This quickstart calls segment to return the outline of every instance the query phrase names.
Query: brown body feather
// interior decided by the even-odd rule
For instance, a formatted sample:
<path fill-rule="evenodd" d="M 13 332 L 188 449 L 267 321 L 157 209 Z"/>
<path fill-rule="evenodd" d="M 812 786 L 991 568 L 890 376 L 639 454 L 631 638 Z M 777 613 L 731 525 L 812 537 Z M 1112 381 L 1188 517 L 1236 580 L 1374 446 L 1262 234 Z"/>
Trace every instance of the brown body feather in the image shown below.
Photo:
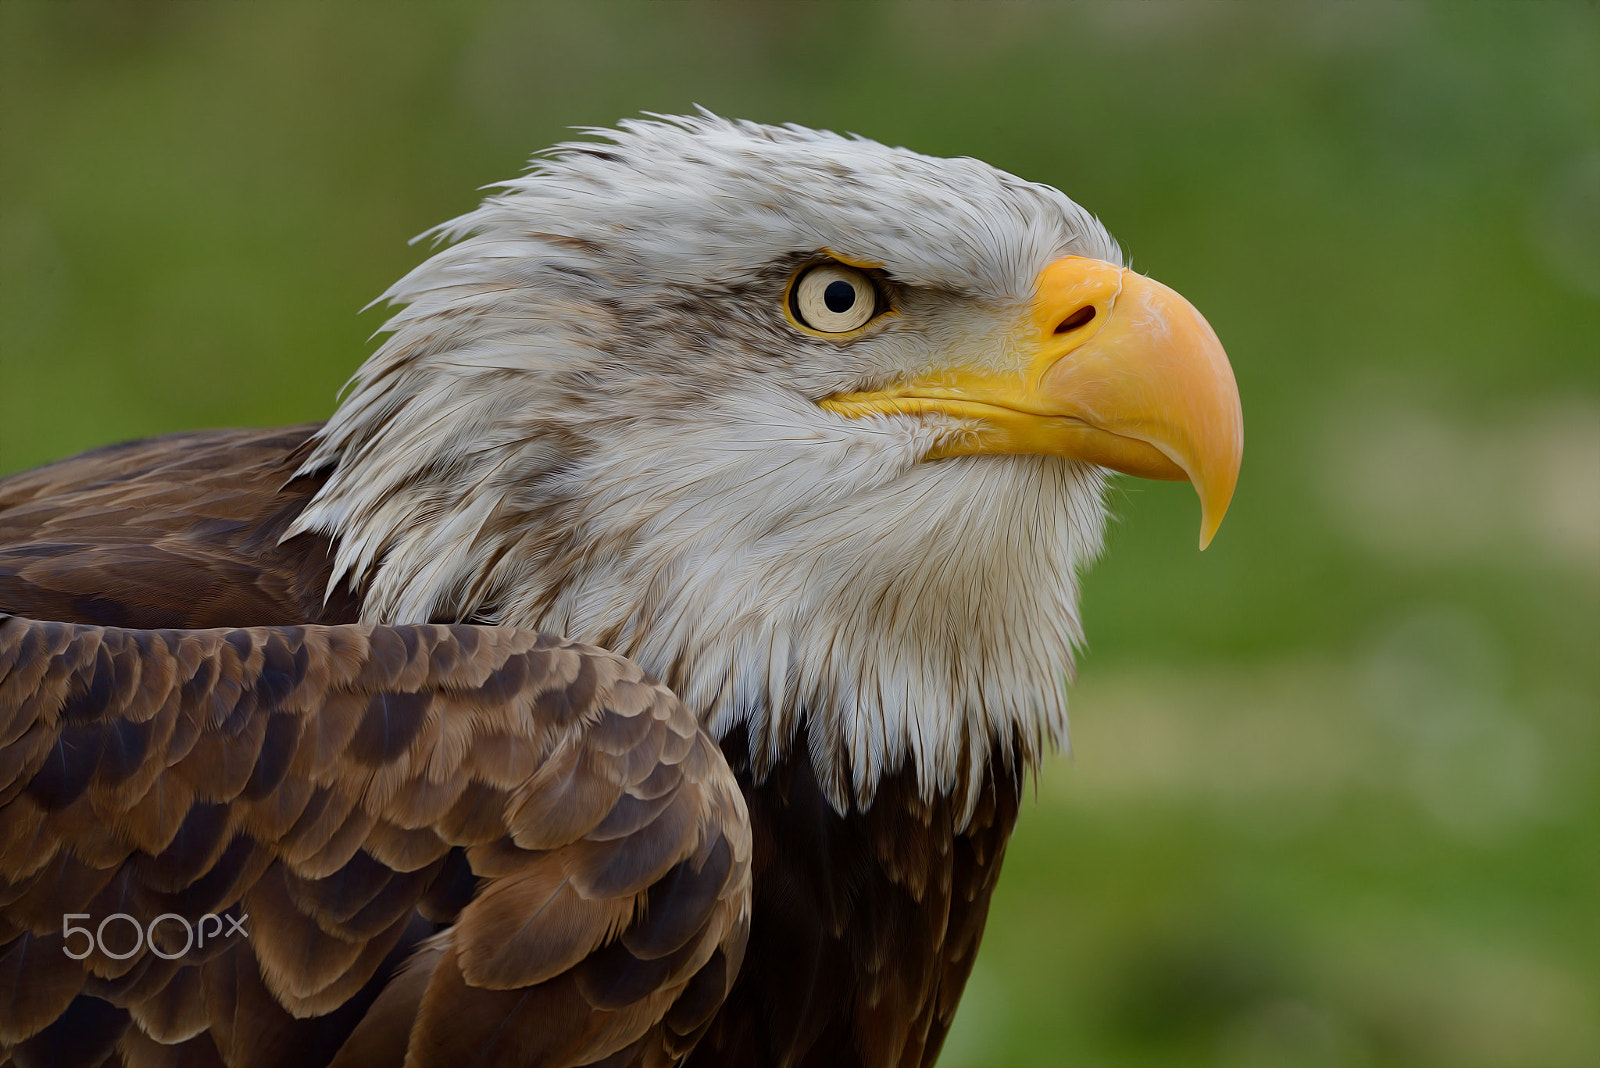
<path fill-rule="evenodd" d="M 309 429 L 191 434 L 105 449 L 0 482 L 0 613 L 0 712 L 0 1049 L 17 1065 L 567 1064 L 901 1066 L 933 1063 L 972 964 L 1020 793 L 1017 772 L 995 757 L 974 817 L 963 830 L 948 798 L 921 799 L 909 771 L 884 781 L 871 808 L 840 816 L 824 797 L 804 749 L 758 784 L 743 764 L 744 740 L 724 740 L 732 768 L 676 698 L 615 655 L 506 627 L 353 627 L 360 605 L 349 591 L 328 591 L 330 545 L 312 534 L 278 542 L 321 483 L 291 476 Z M 147 947 L 123 960 L 63 953 L 62 914 L 155 916 L 248 915 L 249 938 L 221 939 L 169 962 Z"/>

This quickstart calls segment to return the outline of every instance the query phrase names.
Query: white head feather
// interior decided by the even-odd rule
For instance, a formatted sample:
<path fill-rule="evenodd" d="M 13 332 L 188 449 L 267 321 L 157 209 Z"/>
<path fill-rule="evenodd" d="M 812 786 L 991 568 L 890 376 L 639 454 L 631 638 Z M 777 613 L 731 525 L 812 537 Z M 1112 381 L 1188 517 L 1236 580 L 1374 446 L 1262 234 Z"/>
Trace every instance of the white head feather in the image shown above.
<path fill-rule="evenodd" d="M 822 783 L 837 807 L 870 803 L 876 782 L 909 761 L 924 793 L 955 792 L 966 807 L 995 747 L 1026 764 L 1066 738 L 1065 687 L 1080 634 L 1077 571 L 1102 548 L 1104 472 L 1076 461 L 1040 456 L 979 456 L 924 462 L 926 453 L 961 424 L 922 417 L 843 418 L 816 405 L 830 394 L 873 388 L 945 365 L 1003 359 L 1044 264 L 1068 254 L 1121 262 L 1120 250 L 1098 222 L 1054 188 L 1025 182 L 973 159 L 941 159 L 810 129 L 727 121 L 709 116 L 626 122 L 599 141 L 561 145 L 470 213 L 433 232 L 451 243 L 389 289 L 391 336 L 357 373 L 353 391 L 322 431 L 304 471 L 332 468 L 324 487 L 290 533 L 322 530 L 336 541 L 335 579 L 361 588 L 367 621 L 485 620 L 538 628 L 618 650 L 665 680 L 719 737 L 746 724 L 755 772 L 763 775 L 804 735 Z M 825 255 L 883 265 L 896 314 L 845 342 L 803 334 L 784 316 L 784 290 L 797 267 Z"/>

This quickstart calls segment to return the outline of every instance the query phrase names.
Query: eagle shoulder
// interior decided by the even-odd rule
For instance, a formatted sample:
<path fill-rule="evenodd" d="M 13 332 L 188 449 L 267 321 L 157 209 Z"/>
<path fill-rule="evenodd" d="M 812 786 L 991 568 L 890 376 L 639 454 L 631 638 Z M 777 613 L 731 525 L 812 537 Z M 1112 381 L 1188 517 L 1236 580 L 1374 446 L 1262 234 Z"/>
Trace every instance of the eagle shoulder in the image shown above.
<path fill-rule="evenodd" d="M 131 628 L 191 628 L 356 622 L 360 610 L 355 595 L 345 587 L 330 588 L 331 545 L 323 535 L 303 534 L 280 544 L 280 539 L 322 485 L 321 477 L 293 478 L 301 451 L 317 425 L 261 430 L 221 430 L 184 433 L 106 447 L 0 480 L 0 610 L 32 618 Z"/>

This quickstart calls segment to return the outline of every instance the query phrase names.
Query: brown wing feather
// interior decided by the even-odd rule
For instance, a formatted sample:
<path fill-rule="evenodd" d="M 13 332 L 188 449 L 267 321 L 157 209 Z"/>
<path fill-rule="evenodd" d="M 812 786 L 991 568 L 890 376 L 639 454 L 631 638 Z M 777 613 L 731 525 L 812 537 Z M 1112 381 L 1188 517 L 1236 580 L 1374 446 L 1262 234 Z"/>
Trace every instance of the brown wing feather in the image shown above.
<path fill-rule="evenodd" d="M 605 652 L 510 628 L 319 626 L 216 630 L 118 630 L 0 616 L 0 991 L 0 1046 L 17 1062 L 88 1063 L 114 1047 L 125 1064 L 507 1064 L 673 1064 L 702 1031 L 736 975 L 748 925 L 751 845 L 743 798 L 717 747 L 676 699 L 629 662 Z M 132 923 L 117 919 L 82 962 L 65 954 L 64 913 L 93 928 L 108 916 L 236 917 L 249 931 L 186 947 L 184 925 L 170 918 L 134 953 Z"/>

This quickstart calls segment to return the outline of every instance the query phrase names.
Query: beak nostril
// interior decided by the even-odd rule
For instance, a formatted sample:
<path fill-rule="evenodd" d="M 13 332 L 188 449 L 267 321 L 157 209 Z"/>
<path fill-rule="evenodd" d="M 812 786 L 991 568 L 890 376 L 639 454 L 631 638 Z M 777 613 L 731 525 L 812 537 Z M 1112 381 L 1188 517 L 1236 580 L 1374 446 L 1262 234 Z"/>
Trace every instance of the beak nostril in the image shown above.
<path fill-rule="evenodd" d="M 1054 334 L 1063 334 L 1071 331 L 1090 322 L 1096 316 L 1096 308 L 1092 305 L 1087 305 L 1074 312 L 1059 323 L 1054 330 Z"/>

